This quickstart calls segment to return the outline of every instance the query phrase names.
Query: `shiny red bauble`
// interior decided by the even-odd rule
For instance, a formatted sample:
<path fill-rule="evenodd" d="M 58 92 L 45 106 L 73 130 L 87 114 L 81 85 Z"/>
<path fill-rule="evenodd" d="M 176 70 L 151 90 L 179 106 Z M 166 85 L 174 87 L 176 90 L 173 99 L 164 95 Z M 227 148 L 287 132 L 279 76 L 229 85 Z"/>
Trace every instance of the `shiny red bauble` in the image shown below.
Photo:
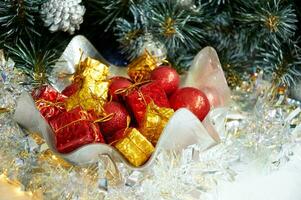
<path fill-rule="evenodd" d="M 180 108 L 186 108 L 188 109 L 198 117 L 201 121 L 205 118 L 208 113 L 210 109 L 210 106 L 209 101 L 206 96 L 203 92 L 195 88 L 189 87 L 185 87 L 177 90 L 169 99 L 170 105 L 174 110 L 176 110 Z"/>
<path fill-rule="evenodd" d="M 103 108 L 107 116 L 108 115 L 112 115 L 112 117 L 110 117 L 106 120 L 108 121 L 101 122 L 99 123 L 100 129 L 104 136 L 109 136 L 119 130 L 127 127 L 127 121 L 129 116 L 127 111 L 123 105 L 117 102 L 113 102 L 113 101 L 105 104 Z"/>
<path fill-rule="evenodd" d="M 108 91 L 110 96 L 111 96 L 113 101 L 117 101 L 121 99 L 120 98 L 121 94 L 117 94 L 116 95 L 116 90 L 117 92 L 118 93 L 118 89 L 119 91 L 126 88 L 127 88 L 132 84 L 129 79 L 119 76 L 117 76 L 112 78 L 111 77 L 109 87 L 109 91 Z"/>
<path fill-rule="evenodd" d="M 106 138 L 106 142 L 109 144 L 113 144 L 117 141 L 118 141 L 126 136 L 126 128 L 122 129 L 121 129 L 110 135 L 105 137 Z"/>
<path fill-rule="evenodd" d="M 169 66 L 160 66 L 152 71 L 151 74 L 151 80 L 156 80 L 163 89 L 167 95 L 170 95 L 179 88 L 180 79 L 179 75 L 176 71 L 176 70 Z"/>

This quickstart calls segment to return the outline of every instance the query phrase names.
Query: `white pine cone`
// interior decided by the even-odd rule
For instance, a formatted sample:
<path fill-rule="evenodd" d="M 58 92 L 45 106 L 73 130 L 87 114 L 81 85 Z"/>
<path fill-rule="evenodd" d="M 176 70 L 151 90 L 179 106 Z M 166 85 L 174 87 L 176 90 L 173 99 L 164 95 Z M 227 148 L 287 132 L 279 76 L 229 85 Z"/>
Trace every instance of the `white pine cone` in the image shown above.
<path fill-rule="evenodd" d="M 74 34 L 74 31 L 80 29 L 80 24 L 83 23 L 83 16 L 86 10 L 84 6 L 82 5 L 81 4 L 81 0 L 49 0 L 49 1 L 45 3 L 41 6 L 41 10 L 40 12 L 45 26 L 49 27 L 50 32 L 55 32 L 60 30 L 66 32 L 67 30 L 70 34 Z"/>

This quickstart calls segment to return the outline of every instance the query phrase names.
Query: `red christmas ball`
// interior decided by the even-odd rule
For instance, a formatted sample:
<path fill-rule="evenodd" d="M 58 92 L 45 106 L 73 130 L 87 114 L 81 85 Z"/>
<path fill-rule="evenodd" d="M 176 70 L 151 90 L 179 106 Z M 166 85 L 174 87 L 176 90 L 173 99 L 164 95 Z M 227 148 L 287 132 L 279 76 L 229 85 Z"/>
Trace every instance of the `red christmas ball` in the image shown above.
<path fill-rule="evenodd" d="M 170 95 L 179 88 L 180 79 L 179 75 L 176 71 L 176 70 L 169 66 L 160 66 L 152 71 L 151 74 L 151 79 L 154 80 L 158 81 L 160 85 L 163 89 L 167 95 Z"/>
<path fill-rule="evenodd" d="M 118 141 L 126 136 L 126 128 L 122 129 L 121 129 L 117 131 L 116 132 L 111 134 L 112 135 L 106 136 L 106 142 L 109 144 L 111 144 L 117 141 Z"/>
<path fill-rule="evenodd" d="M 101 130 L 104 136 L 109 136 L 115 132 L 121 129 L 123 129 L 127 127 L 127 119 L 129 116 L 127 111 L 123 105 L 117 102 L 113 102 L 113 101 L 105 104 L 104 107 L 103 107 L 106 114 L 107 115 L 111 115 L 113 116 L 106 121 L 102 122 L 99 123 L 100 127 Z"/>
<path fill-rule="evenodd" d="M 202 88 L 202 90 L 206 95 L 209 101 L 211 107 L 216 108 L 222 106 L 224 104 L 223 100 L 222 95 L 219 95 L 219 93 L 216 89 L 212 88 L 208 89 L 210 88 Z"/>
<path fill-rule="evenodd" d="M 175 110 L 179 109 L 180 108 L 186 108 L 188 109 L 198 117 L 201 121 L 205 118 L 208 113 L 210 109 L 210 106 L 209 101 L 206 96 L 203 92 L 195 88 L 189 87 L 179 88 L 169 99 L 170 103 L 170 106 Z"/>
<path fill-rule="evenodd" d="M 130 80 L 124 77 L 118 76 L 114 77 L 109 80 L 111 81 L 109 87 L 109 94 L 112 98 L 112 100 L 116 101 L 120 100 L 120 97 L 121 95 L 116 94 L 116 90 L 120 90 L 126 88 L 127 88 L 133 83 Z"/>

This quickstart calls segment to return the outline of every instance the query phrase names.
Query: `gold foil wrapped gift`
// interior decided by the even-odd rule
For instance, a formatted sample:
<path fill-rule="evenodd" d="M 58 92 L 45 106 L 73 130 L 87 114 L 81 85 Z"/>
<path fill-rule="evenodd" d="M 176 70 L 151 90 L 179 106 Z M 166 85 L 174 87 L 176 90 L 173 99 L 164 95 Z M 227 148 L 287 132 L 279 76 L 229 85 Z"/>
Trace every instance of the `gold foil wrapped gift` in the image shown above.
<path fill-rule="evenodd" d="M 140 82 L 145 80 L 149 80 L 150 76 L 150 73 L 156 68 L 157 64 L 157 62 L 155 58 L 147 51 L 144 51 L 146 52 L 142 55 L 133 60 L 128 66 L 128 74 L 131 79 L 136 82 Z"/>
<path fill-rule="evenodd" d="M 141 133 L 155 146 L 164 128 L 168 122 L 170 118 L 174 113 L 174 110 L 170 108 L 166 108 L 158 107 L 152 100 L 147 106 L 145 115 L 140 128 Z"/>
<path fill-rule="evenodd" d="M 119 150 L 130 163 L 137 167 L 140 166 L 146 162 L 151 155 L 155 149 L 153 145 L 136 129 L 134 128 L 129 128 L 127 129 L 126 130 L 125 137 L 116 142 L 114 146 Z"/>
<path fill-rule="evenodd" d="M 108 75 L 108 70 L 109 72 L 108 66 L 104 64 L 97 60 L 96 60 L 89 57 L 82 61 L 78 67 L 78 71 L 77 71 L 75 79 L 81 78 L 81 85 L 79 90 L 75 94 L 68 98 L 66 103 L 67 107 L 67 110 L 71 110 L 77 106 L 81 106 L 84 110 L 95 110 L 98 114 L 102 113 L 102 109 L 103 105 L 106 101 L 108 96 L 108 90 L 109 82 L 106 80 Z"/>

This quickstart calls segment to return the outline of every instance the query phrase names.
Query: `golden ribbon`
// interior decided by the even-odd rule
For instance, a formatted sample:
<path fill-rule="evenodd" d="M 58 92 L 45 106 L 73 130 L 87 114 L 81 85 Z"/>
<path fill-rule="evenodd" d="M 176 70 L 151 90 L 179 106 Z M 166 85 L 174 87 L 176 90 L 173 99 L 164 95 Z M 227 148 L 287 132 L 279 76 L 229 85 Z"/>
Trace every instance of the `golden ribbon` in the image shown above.
<path fill-rule="evenodd" d="M 147 102 L 144 96 L 139 87 L 140 86 L 145 84 L 151 82 L 151 80 L 145 80 L 147 81 L 137 82 L 135 83 L 126 88 L 121 88 L 116 90 L 115 93 L 115 94 L 119 94 L 126 93 L 126 95 L 130 94 L 128 93 L 134 90 L 135 89 L 136 89 L 139 96 L 143 101 L 144 104 L 147 105 Z"/>
<path fill-rule="evenodd" d="M 64 103 L 62 102 L 56 102 L 58 101 L 54 102 L 48 101 L 44 99 L 38 99 L 40 100 L 36 100 L 35 102 L 38 108 L 40 110 L 41 110 L 48 107 L 56 107 L 61 110 L 60 106 L 64 106 Z M 38 104 L 40 103 L 44 103 L 46 104 L 45 106 L 41 106 L 37 105 Z"/>
<path fill-rule="evenodd" d="M 0 107 L 0 114 L 5 113 L 11 111 L 7 108 Z"/>
<path fill-rule="evenodd" d="M 80 119 L 75 120 L 63 126 L 58 129 L 55 130 L 55 134 L 56 133 L 63 129 L 68 127 L 69 126 L 82 121 L 93 122 L 91 123 L 105 122 L 111 120 L 114 115 L 114 113 L 112 113 L 101 118 L 100 119 L 92 120 L 89 119 L 89 113 L 85 111 L 82 110 L 78 113 L 80 113 Z"/>
<path fill-rule="evenodd" d="M 147 81 L 136 82 L 131 85 L 130 86 L 125 88 L 121 88 L 114 91 L 116 92 L 113 93 L 117 94 L 121 94 L 125 93 L 127 94 L 133 90 L 136 89 L 140 86 L 145 84 L 151 82 L 151 80 L 145 80 Z"/>

